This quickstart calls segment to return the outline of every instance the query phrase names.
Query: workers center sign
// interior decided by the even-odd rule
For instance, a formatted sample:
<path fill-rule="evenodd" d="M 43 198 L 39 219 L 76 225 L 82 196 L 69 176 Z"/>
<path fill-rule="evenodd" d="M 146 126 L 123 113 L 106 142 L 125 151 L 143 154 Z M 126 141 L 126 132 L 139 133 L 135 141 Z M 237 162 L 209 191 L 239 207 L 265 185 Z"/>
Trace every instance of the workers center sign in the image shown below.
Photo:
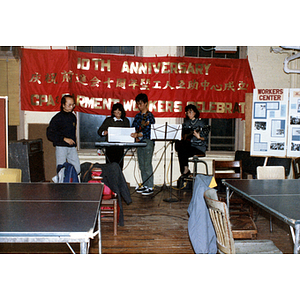
<path fill-rule="evenodd" d="M 113 104 L 119 102 L 123 104 L 127 117 L 133 117 L 138 111 L 134 98 L 140 93 L 148 94 L 149 101 L 149 109 L 157 117 L 184 117 L 184 109 L 187 104 L 193 104 L 197 106 L 203 118 L 244 118 L 245 108 L 245 93 L 252 93 L 254 86 L 249 64 L 247 59 L 218 59 L 196 58 L 166 56 L 162 57 L 143 57 L 86 53 L 70 50 L 43 50 L 23 49 L 21 59 L 21 110 L 36 111 L 59 111 L 61 97 L 65 94 L 73 94 L 76 103 L 75 111 L 92 114 L 109 115 Z"/>

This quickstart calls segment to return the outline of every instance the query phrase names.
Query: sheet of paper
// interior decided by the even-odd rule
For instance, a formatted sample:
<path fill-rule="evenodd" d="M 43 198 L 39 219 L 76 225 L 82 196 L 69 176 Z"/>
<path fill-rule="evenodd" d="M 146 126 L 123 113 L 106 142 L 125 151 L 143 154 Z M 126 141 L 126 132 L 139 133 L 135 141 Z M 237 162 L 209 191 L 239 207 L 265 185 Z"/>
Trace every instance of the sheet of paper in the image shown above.
<path fill-rule="evenodd" d="M 108 142 L 133 143 L 135 142 L 134 137 L 133 139 L 130 135 L 135 132 L 135 128 L 119 127 L 109 127 L 108 130 Z"/>

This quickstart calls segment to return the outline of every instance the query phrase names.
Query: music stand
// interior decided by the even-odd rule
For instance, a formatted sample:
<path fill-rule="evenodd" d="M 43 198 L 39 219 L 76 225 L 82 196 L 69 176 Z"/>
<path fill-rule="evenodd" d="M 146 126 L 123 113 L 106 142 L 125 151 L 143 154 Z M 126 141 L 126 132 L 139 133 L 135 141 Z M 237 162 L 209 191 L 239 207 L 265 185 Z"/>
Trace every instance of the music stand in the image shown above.
<path fill-rule="evenodd" d="M 163 199 L 163 201 L 168 202 L 178 202 L 178 199 L 172 198 L 172 182 L 173 160 L 173 145 L 176 140 L 181 140 L 182 124 L 174 124 L 168 125 L 166 121 L 165 125 L 152 124 L 151 127 L 151 134 L 152 140 L 160 141 L 164 141 L 165 142 L 164 165 L 164 183 L 160 190 L 155 196 L 157 195 L 166 188 L 166 179 L 165 181 L 166 175 L 166 142 L 170 140 L 171 146 L 171 159 L 170 180 L 170 188 L 169 186 L 170 193 L 170 197 L 165 199 Z"/>

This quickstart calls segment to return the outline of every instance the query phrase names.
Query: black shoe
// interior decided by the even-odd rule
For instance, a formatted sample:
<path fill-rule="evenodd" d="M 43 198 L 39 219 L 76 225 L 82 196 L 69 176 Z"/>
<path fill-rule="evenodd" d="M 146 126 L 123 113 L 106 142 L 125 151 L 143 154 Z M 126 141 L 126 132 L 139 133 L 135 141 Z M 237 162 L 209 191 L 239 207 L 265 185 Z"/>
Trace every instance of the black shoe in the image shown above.
<path fill-rule="evenodd" d="M 185 178 L 189 177 L 190 173 L 191 174 L 190 170 L 185 174 L 183 174 L 182 173 L 181 178 Z"/>
<path fill-rule="evenodd" d="M 149 195 L 153 194 L 153 189 L 151 188 L 147 188 L 146 190 L 142 192 L 142 195 Z"/>
<path fill-rule="evenodd" d="M 138 187 L 134 190 L 138 193 L 142 193 L 147 190 L 147 187 L 141 186 L 143 187 Z"/>

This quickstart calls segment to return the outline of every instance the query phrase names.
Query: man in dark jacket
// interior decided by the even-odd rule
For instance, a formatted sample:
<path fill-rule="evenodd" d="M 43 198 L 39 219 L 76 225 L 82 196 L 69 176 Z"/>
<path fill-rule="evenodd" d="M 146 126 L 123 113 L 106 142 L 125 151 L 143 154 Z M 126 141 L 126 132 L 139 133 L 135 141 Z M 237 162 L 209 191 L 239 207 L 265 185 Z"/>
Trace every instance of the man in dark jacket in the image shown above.
<path fill-rule="evenodd" d="M 144 195 L 151 195 L 153 192 L 154 183 L 153 185 L 154 178 L 153 173 L 152 160 L 154 149 L 154 142 L 151 138 L 151 124 L 155 124 L 155 119 L 152 113 L 148 109 L 148 97 L 145 93 L 141 93 L 136 96 L 135 100 L 140 112 L 136 115 L 132 124 L 132 127 L 135 127 L 136 132 L 131 134 L 131 137 L 135 138 L 137 142 L 144 142 L 147 144 L 146 147 L 141 147 L 137 148 L 137 154 L 139 166 L 143 182 L 143 186 L 138 186 L 135 191 Z"/>
<path fill-rule="evenodd" d="M 63 165 L 66 161 L 74 166 L 78 174 L 80 173 L 80 163 L 77 152 L 76 147 L 77 146 L 76 139 L 76 132 L 77 120 L 75 115 L 73 112 L 75 105 L 73 97 L 70 95 L 64 95 L 61 100 L 61 111 L 54 116 L 51 120 L 47 129 L 47 138 L 53 142 L 53 146 L 56 147 L 56 166 Z"/>

